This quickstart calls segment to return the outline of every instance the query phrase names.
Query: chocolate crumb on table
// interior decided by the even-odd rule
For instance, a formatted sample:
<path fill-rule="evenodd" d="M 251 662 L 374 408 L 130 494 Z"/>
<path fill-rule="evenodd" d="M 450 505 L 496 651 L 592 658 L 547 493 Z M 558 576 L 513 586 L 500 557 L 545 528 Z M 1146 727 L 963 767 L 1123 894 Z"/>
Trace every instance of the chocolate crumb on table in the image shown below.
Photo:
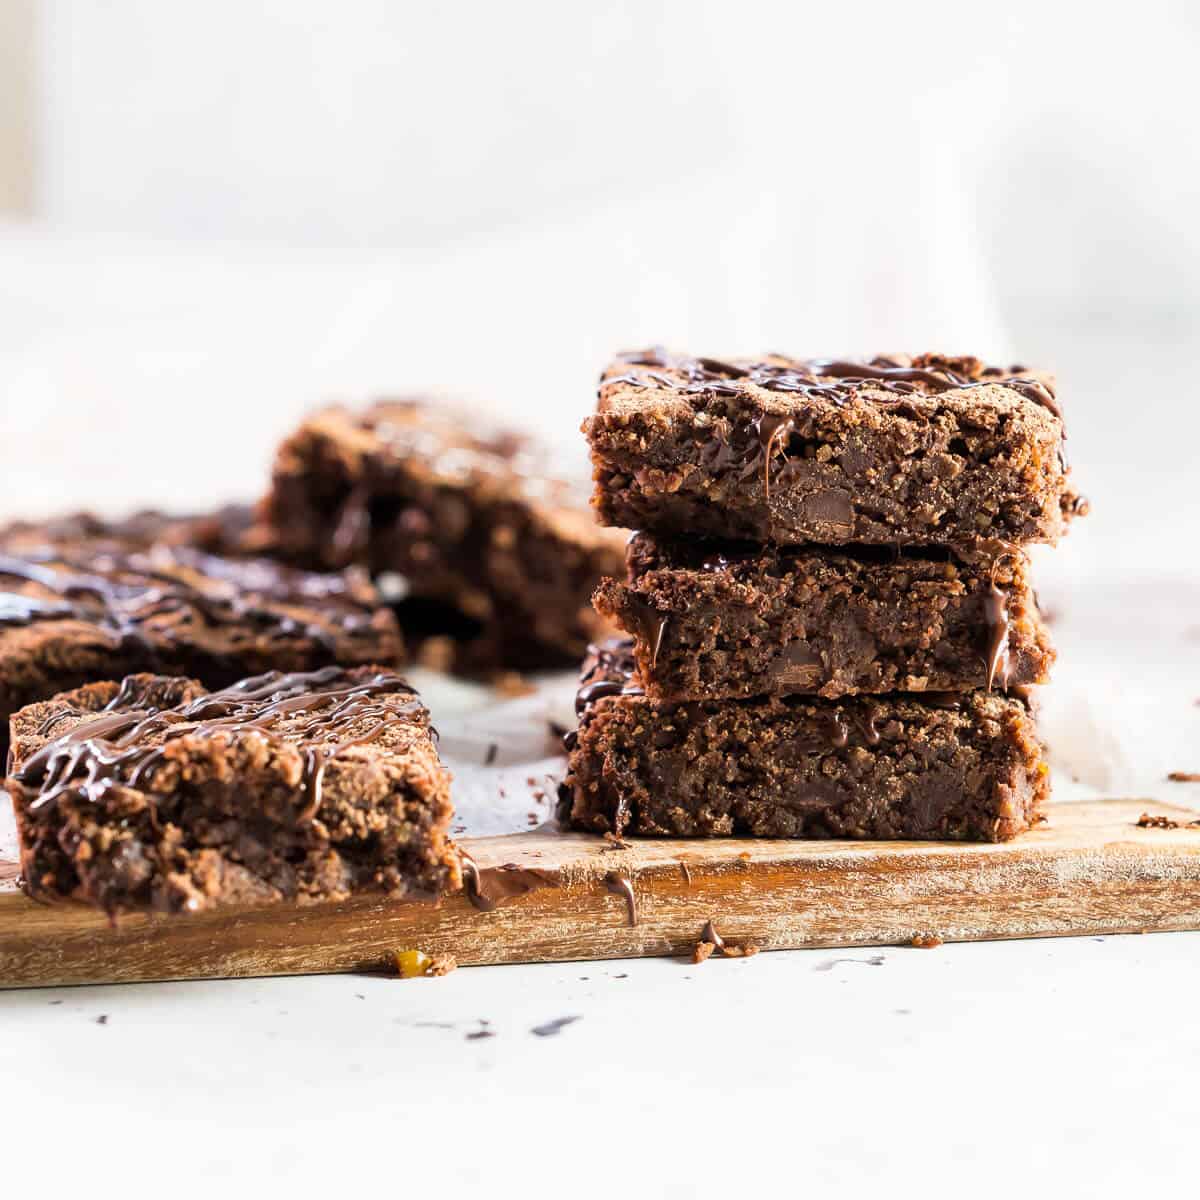
<path fill-rule="evenodd" d="M 1190 782 L 1188 783 L 1200 782 L 1200 773 L 1187 771 L 1171 771 L 1167 777 L 1169 781 L 1178 782 Z"/>
<path fill-rule="evenodd" d="M 311 416 L 280 447 L 263 516 L 280 556 L 309 568 L 336 569 L 357 562 L 389 583 L 403 626 L 415 643 L 425 636 L 449 636 L 456 649 L 453 668 L 485 673 L 498 667 L 536 669 L 578 661 L 590 642 L 607 630 L 591 607 L 590 597 L 601 577 L 621 570 L 625 534 L 594 525 L 584 493 L 556 475 L 545 456 L 530 440 L 509 431 L 488 429 L 481 418 L 432 401 L 384 401 L 358 412 L 337 406 Z"/>
<path fill-rule="evenodd" d="M 1028 829 L 1048 794 L 1048 770 L 1029 708 L 1022 699 L 981 692 L 914 697 L 898 694 L 829 701 L 801 696 L 669 703 L 646 698 L 636 679 L 629 642 L 613 642 L 599 648 L 586 662 L 578 702 L 580 725 L 570 743 L 560 816 L 578 829 L 626 835 L 918 839 L 1005 841 Z"/>
<path fill-rule="evenodd" d="M 663 539 L 641 532 L 628 543 L 628 583 L 606 578 L 594 597 L 597 608 L 633 636 L 638 679 L 654 699 L 730 698 L 806 692 L 832 698 L 855 693 L 961 691 L 1045 683 L 1055 656 L 1034 602 L 1025 554 L 1015 547 L 992 545 L 964 555 L 929 549 L 908 551 L 877 547 L 783 549 L 745 544 Z"/>
<path fill-rule="evenodd" d="M 195 680 L 141 674 L 86 686 L 24 708 L 14 716 L 7 788 L 14 802 L 24 887 L 36 899 L 74 898 L 114 914 L 129 910 L 195 912 L 224 904 L 335 900 L 366 891 L 397 897 L 433 897 L 462 885 L 460 859 L 447 834 L 452 814 L 448 774 L 438 758 L 426 709 L 401 677 L 384 669 L 327 667 L 310 673 L 268 673 L 211 693 Z"/>
<path fill-rule="evenodd" d="M 157 514 L 141 514 L 124 522 L 106 523 L 83 514 L 44 524 L 11 524 L 0 534 L 0 742 L 6 738 L 8 718 L 18 708 L 90 682 L 117 679 L 139 672 L 193 677 L 210 687 L 224 687 L 240 679 L 271 670 L 309 671 L 328 665 L 397 665 L 405 653 L 396 621 L 362 570 L 325 575 L 300 571 L 263 559 L 221 557 L 187 544 L 157 541 L 180 524 Z"/>
<path fill-rule="evenodd" d="M 986 538 L 1016 542 L 1054 542 L 1086 507 L 1068 481 L 1063 420 L 1050 375 L 1020 367 L 992 368 L 973 358 L 932 355 L 879 357 L 860 362 L 772 357 L 724 361 L 673 354 L 658 348 L 621 355 L 603 374 L 596 412 L 583 423 L 592 453 L 596 508 L 604 524 L 668 534 L 750 540 L 768 543 L 967 545 Z"/>

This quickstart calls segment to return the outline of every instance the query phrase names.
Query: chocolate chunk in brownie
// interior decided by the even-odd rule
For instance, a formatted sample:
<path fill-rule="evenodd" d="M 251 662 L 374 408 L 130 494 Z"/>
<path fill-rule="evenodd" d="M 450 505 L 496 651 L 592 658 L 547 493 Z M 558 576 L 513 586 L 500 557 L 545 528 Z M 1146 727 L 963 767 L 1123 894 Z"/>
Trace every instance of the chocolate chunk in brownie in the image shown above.
<path fill-rule="evenodd" d="M 583 424 L 592 450 L 596 508 L 603 523 L 673 535 L 698 535 L 776 543 L 960 545 L 994 537 L 1017 543 L 1055 541 L 1080 506 L 1065 465 L 1063 421 L 1050 376 L 1021 368 L 990 368 L 975 359 L 935 356 L 873 358 L 868 362 L 790 359 L 780 356 L 724 362 L 651 351 L 623 355 L 602 377 L 597 412 Z"/>
<path fill-rule="evenodd" d="M 595 526 L 583 494 L 548 469 L 544 455 L 519 434 L 481 429 L 481 419 L 431 402 L 391 401 L 357 412 L 335 407 L 310 417 L 280 448 L 263 514 L 279 554 L 304 566 L 334 569 L 353 562 L 367 566 L 395 595 L 435 601 L 447 615 L 447 628 L 413 632 L 453 636 L 464 618 L 470 625 L 466 660 L 474 655 L 478 666 L 544 667 L 579 661 L 589 641 L 608 631 L 591 607 L 590 596 L 602 576 L 622 570 L 623 536 Z"/>
<path fill-rule="evenodd" d="M 268 673 L 210 693 L 196 680 L 139 674 L 118 682 L 94 683 L 23 709 L 14 716 L 8 789 L 16 812 L 24 887 L 36 898 L 74 898 L 113 912 L 142 909 L 191 913 L 218 905 L 342 899 L 361 890 L 399 896 L 431 896 L 461 885 L 459 858 L 447 836 L 452 811 L 448 775 L 438 759 L 426 710 L 401 677 L 378 668 L 327 668 L 311 673 Z"/>
<path fill-rule="evenodd" d="M 563 789 L 562 815 L 579 829 L 617 834 L 1004 841 L 1031 827 L 1048 793 L 1048 771 L 1026 702 L 981 691 L 914 698 L 896 694 L 831 701 L 792 696 L 673 703 L 648 699 L 637 684 L 628 642 L 602 647 L 587 663 L 579 699 L 580 728 L 569 736 L 569 768 Z"/>
<path fill-rule="evenodd" d="M 9 715 L 22 706 L 88 682 L 112 679 L 141 671 L 195 677 L 214 688 L 266 670 L 303 671 L 327 665 L 398 664 L 404 649 L 395 620 L 363 572 L 312 574 L 260 559 L 229 559 L 187 546 L 154 543 L 152 534 L 134 533 L 128 523 L 80 525 L 71 521 L 42 526 L 9 527 L 0 538 L 0 724 L 5 740 Z"/>
<path fill-rule="evenodd" d="M 829 698 L 857 693 L 953 691 L 1044 683 L 1055 657 L 1034 600 L 1024 552 L 999 545 L 971 554 L 872 547 L 784 549 L 733 543 L 669 540 L 640 532 L 628 545 L 629 582 L 606 579 L 596 593 L 595 606 L 633 636 L 638 678 L 650 698 L 665 700 L 740 698 L 774 694 L 816 694 Z"/>

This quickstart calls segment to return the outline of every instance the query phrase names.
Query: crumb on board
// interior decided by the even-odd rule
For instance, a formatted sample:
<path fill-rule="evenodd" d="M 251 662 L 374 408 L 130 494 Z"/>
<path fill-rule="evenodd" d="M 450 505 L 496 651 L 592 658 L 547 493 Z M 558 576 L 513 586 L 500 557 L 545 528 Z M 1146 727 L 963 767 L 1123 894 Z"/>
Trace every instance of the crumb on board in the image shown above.
<path fill-rule="evenodd" d="M 1184 782 L 1189 783 L 1200 782 L 1200 772 L 1180 771 L 1170 771 L 1167 776 L 1168 780 L 1174 782 Z"/>
<path fill-rule="evenodd" d="M 913 948 L 924 949 L 933 949 L 941 946 L 945 943 L 939 935 L 928 933 L 917 933 L 912 936 L 910 944 Z"/>

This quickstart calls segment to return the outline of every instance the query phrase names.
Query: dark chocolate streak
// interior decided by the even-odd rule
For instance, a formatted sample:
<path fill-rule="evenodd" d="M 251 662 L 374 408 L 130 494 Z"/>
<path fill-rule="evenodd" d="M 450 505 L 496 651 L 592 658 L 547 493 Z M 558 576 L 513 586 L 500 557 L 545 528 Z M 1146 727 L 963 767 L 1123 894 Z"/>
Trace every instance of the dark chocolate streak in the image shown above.
<path fill-rule="evenodd" d="M 40 792 L 30 806 L 31 811 L 46 807 L 68 793 L 91 803 L 100 803 L 106 791 L 114 785 L 142 788 L 153 768 L 164 760 L 166 744 L 184 735 L 204 737 L 253 731 L 280 742 L 306 742 L 303 780 L 306 802 L 295 818 L 300 825 L 312 820 L 320 809 L 322 782 L 328 762 L 349 748 L 375 741 L 387 726 L 409 719 L 420 706 L 411 687 L 398 675 L 382 672 L 355 682 L 341 668 L 329 667 L 318 671 L 287 674 L 272 671 L 169 709 L 127 707 L 133 694 L 128 680 L 103 712 L 42 747 L 15 774 L 16 781 Z M 363 733 L 344 737 L 354 723 L 371 722 Z M 397 695 L 411 698 L 401 705 L 385 702 L 382 697 Z M 286 738 L 278 726 L 287 721 Z"/>
<path fill-rule="evenodd" d="M 159 662 L 144 630 L 152 622 L 154 635 L 169 641 L 178 639 L 176 624 L 187 630 L 196 619 L 213 626 L 243 625 L 258 634 L 277 641 L 302 635 L 332 652 L 334 639 L 326 625 L 301 621 L 286 610 L 319 604 L 321 617 L 343 634 L 353 638 L 371 630 L 372 607 L 356 598 L 342 577 L 312 575 L 261 560 L 230 561 L 185 547 L 158 547 L 147 553 L 124 553 L 106 547 L 77 557 L 75 552 L 48 547 L 18 554 L 0 554 L 0 575 L 22 580 L 51 591 L 54 601 L 0 590 L 0 626 L 27 625 L 42 621 L 72 619 L 98 626 L 115 636 L 123 650 L 136 652 L 151 670 Z M 205 586 L 194 584 L 190 577 L 199 577 Z"/>

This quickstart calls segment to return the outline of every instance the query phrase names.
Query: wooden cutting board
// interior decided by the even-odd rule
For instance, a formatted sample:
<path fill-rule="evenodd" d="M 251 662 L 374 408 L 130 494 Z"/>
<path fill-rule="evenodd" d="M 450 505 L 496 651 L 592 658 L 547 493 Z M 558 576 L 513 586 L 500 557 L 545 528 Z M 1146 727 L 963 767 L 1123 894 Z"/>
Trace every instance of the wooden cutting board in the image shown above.
<path fill-rule="evenodd" d="M 459 894 L 435 904 L 386 902 L 376 898 L 309 907 L 280 905 L 179 917 L 125 917 L 112 927 L 103 916 L 78 904 L 37 905 L 14 889 L 14 865 L 0 863 L 0 939 L 0 987 L 385 970 L 397 948 L 452 955 L 463 965 L 690 954 L 708 919 L 728 941 L 753 943 L 763 949 L 903 944 L 922 934 L 948 941 L 1200 929 L 1200 826 L 1188 826 L 1197 814 L 1140 801 L 1111 801 L 1053 807 L 1049 823 L 1011 844 L 969 846 L 939 843 L 641 840 L 617 849 L 594 837 L 543 831 L 463 842 L 479 866 L 484 912 Z M 1177 828 L 1140 828 L 1137 820 L 1146 810 L 1178 821 Z"/>

